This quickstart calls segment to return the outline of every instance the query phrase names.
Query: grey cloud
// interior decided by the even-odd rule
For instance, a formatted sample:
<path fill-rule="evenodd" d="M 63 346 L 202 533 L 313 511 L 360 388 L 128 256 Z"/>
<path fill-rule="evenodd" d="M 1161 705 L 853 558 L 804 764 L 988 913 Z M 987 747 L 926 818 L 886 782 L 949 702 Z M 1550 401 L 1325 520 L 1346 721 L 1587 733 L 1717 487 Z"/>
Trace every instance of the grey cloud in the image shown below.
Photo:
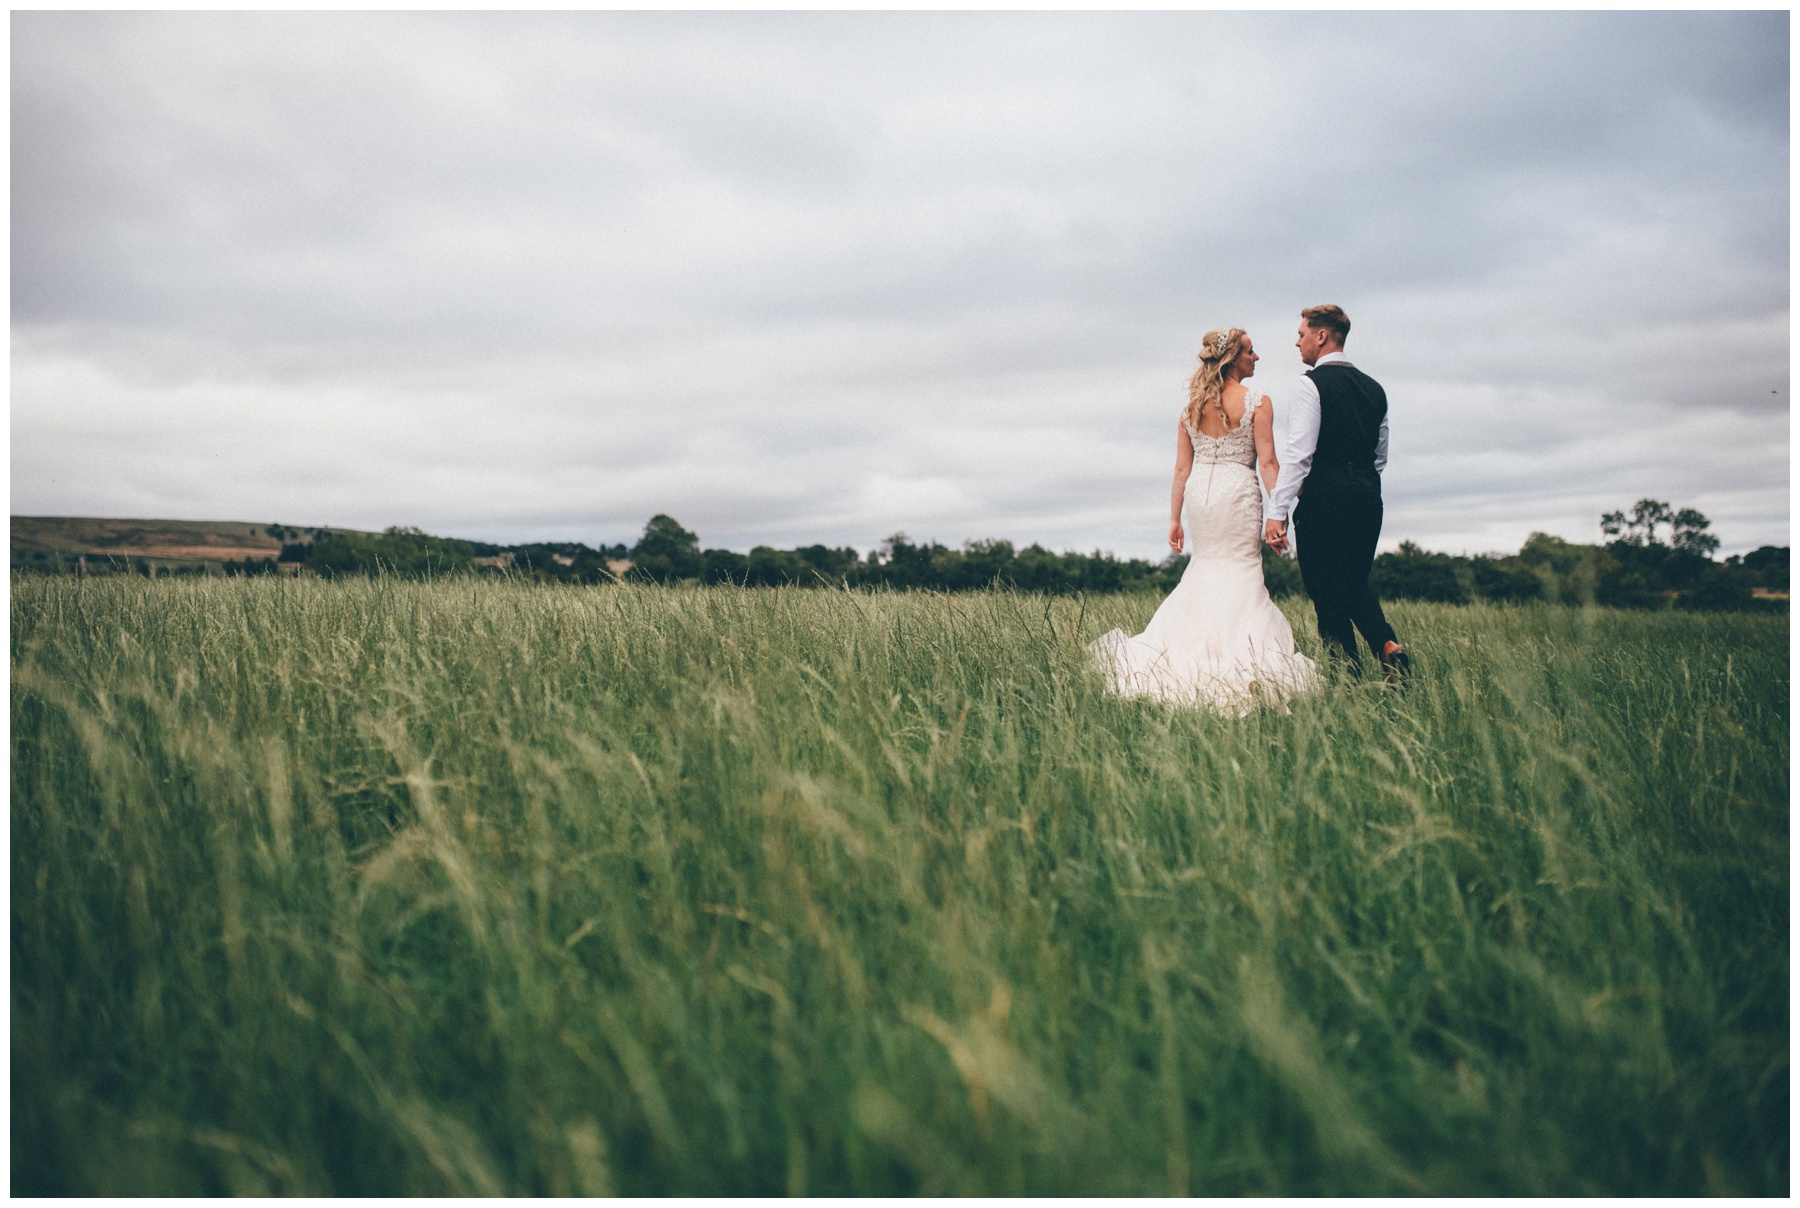
<path fill-rule="evenodd" d="M 671 511 L 719 545 L 816 538 L 868 546 L 896 528 L 951 541 L 994 534 L 1157 555 L 1173 417 L 1201 330 L 1227 320 L 1251 327 L 1266 358 L 1259 383 L 1279 399 L 1298 366 L 1288 345 L 1299 306 L 1336 299 L 1357 319 L 1352 351 L 1390 384 L 1398 426 L 1387 532 L 1475 548 L 1556 515 L 1571 537 L 1607 491 L 1693 495 L 1740 519 L 1727 543 L 1786 540 L 1785 477 L 1771 459 L 1663 458 L 1695 415 L 1787 455 L 1787 14 L 226 14 L 25 13 L 14 15 L 14 507 L 21 511 L 281 513 L 288 522 L 411 523 L 482 536 L 628 538 L 652 511 Z M 128 475 L 96 478 L 73 469 L 127 456 Z M 1540 473 L 1579 448 L 1580 482 Z"/>

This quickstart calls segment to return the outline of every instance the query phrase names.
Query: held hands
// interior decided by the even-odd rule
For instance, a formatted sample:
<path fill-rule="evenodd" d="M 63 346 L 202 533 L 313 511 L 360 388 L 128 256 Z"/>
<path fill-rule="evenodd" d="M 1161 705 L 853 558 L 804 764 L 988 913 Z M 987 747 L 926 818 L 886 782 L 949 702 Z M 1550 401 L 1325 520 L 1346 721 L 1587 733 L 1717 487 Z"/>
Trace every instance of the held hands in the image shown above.
<path fill-rule="evenodd" d="M 1184 534 L 1182 526 L 1179 520 L 1171 521 L 1168 538 L 1169 546 L 1174 553 L 1181 553 L 1184 541 Z"/>
<path fill-rule="evenodd" d="M 1264 540 L 1277 554 L 1286 553 L 1288 548 L 1288 541 L 1286 533 L 1286 522 L 1279 519 L 1268 519 L 1265 524 Z"/>

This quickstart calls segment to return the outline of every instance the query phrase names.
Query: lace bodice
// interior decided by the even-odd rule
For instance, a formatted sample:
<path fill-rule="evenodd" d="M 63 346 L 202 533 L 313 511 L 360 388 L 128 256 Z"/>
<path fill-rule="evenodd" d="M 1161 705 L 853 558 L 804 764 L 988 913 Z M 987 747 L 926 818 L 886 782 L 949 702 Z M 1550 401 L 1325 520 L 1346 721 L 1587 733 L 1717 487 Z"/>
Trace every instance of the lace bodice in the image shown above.
<path fill-rule="evenodd" d="M 1195 463 L 1228 463 L 1253 466 L 1257 463 L 1253 428 L 1253 415 L 1258 406 L 1266 404 L 1267 397 L 1246 392 L 1244 410 L 1238 424 L 1219 437 L 1210 437 L 1183 423 L 1193 445 Z"/>

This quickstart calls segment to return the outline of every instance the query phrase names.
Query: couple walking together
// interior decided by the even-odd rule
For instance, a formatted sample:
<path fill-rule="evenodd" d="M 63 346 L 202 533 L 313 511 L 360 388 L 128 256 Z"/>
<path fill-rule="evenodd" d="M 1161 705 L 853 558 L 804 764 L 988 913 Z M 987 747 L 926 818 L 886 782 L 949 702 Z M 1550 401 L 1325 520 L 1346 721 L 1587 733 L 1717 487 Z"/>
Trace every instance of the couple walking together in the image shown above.
<path fill-rule="evenodd" d="M 1389 681 L 1404 676 L 1409 662 L 1368 583 L 1383 517 L 1379 475 L 1387 460 L 1387 399 L 1380 384 L 1352 364 L 1343 351 L 1351 323 L 1341 308 L 1327 304 L 1303 310 L 1297 346 L 1309 369 L 1294 389 L 1284 456 L 1276 456 L 1271 402 L 1244 386 L 1259 359 L 1247 333 L 1236 327 L 1207 332 L 1180 422 L 1168 544 L 1178 553 L 1186 540 L 1191 558 L 1180 581 L 1137 637 L 1113 628 L 1092 645 L 1116 691 L 1243 713 L 1260 699 L 1277 701 L 1314 686 L 1319 675 L 1313 661 L 1296 651 L 1290 625 L 1268 596 L 1262 573 L 1261 544 L 1286 552 L 1290 511 L 1299 537 L 1298 562 L 1327 652 L 1357 675 L 1356 630 L 1368 641 Z"/>

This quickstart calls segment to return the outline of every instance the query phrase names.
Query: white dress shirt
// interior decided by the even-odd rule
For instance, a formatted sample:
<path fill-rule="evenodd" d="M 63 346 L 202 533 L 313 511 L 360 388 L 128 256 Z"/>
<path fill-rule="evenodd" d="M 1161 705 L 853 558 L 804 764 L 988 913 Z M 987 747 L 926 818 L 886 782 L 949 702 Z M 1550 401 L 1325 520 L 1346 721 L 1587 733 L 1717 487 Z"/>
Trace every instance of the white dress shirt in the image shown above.
<path fill-rule="evenodd" d="M 1276 484 L 1266 503 L 1265 518 L 1286 521 L 1311 467 L 1318 441 L 1321 423 L 1321 402 L 1317 387 L 1309 377 L 1300 376 L 1290 399 L 1287 415 L 1286 439 Z M 1384 470 L 1388 453 L 1388 423 L 1385 414 L 1380 425 L 1374 463 L 1377 472 Z M 1351 363 L 1344 352 L 1335 351 L 1319 356 L 1313 368 L 1333 363 Z"/>

